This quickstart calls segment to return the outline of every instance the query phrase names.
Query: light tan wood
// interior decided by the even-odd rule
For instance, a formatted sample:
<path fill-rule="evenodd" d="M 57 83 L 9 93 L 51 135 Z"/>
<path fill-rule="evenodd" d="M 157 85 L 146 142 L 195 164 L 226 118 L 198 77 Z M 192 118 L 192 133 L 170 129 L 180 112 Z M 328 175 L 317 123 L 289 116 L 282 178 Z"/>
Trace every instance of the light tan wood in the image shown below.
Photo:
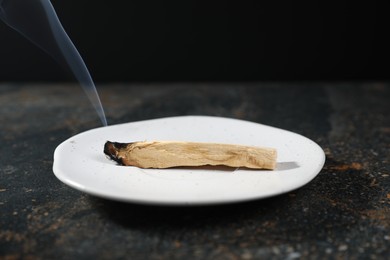
<path fill-rule="evenodd" d="M 167 168 L 185 166 L 223 165 L 233 167 L 244 167 L 256 169 L 275 169 L 277 153 L 277 149 L 237 145 L 213 143 L 181 142 L 171 141 L 156 141 L 152 142 L 142 142 L 124 143 L 106 142 L 104 152 L 112 159 L 124 165 L 131 166 L 136 166 L 142 168 Z"/>

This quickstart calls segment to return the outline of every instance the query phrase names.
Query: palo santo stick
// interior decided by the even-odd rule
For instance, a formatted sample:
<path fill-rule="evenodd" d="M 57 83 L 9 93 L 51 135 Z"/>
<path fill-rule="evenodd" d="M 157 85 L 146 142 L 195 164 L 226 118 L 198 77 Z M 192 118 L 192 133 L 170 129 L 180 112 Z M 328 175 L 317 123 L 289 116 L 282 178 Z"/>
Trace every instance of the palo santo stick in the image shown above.
<path fill-rule="evenodd" d="M 104 153 L 117 162 L 122 165 L 135 166 L 142 168 L 167 168 L 185 166 L 223 165 L 233 167 L 243 167 L 257 169 L 275 169 L 277 153 L 275 149 L 237 145 L 213 143 L 182 142 L 170 141 L 139 142 L 127 143 L 120 143 L 107 141 L 104 147 Z"/>

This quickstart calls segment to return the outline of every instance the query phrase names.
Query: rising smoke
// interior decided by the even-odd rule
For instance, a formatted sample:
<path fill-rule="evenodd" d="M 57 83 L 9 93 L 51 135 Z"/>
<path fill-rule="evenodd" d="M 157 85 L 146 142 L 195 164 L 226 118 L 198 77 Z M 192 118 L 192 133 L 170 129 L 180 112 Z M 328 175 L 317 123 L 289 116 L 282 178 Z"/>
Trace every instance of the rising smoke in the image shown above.
<path fill-rule="evenodd" d="M 40 48 L 51 56 L 61 65 L 67 68 L 71 71 L 79 82 L 98 114 L 103 125 L 107 127 L 107 123 L 104 111 L 94 83 L 86 66 L 82 58 L 63 28 L 51 3 L 49 0 L 0 0 L 0 19 L 12 28 L 20 33 Z"/>

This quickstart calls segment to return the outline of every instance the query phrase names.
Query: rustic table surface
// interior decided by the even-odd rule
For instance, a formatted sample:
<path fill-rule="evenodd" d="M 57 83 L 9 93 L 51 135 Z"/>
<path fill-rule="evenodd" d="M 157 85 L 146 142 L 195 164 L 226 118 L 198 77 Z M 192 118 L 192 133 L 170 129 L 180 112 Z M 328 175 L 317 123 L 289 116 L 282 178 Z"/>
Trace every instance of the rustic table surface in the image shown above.
<path fill-rule="evenodd" d="M 385 83 L 309 83 L 265 83 L 261 83 L 133 84 L 110 84 L 98 86 L 109 124 L 113 124 L 178 115 L 210 115 L 237 118 L 274 126 L 299 133 L 317 142 L 325 151 L 327 158 L 324 168 L 314 180 L 300 189 L 272 198 L 230 205 L 201 207 L 165 207 L 137 205 L 107 200 L 84 194 L 61 183 L 52 172 L 54 150 L 59 143 L 80 132 L 100 126 L 100 121 L 82 90 L 77 85 L 55 84 L 36 85 L 0 83 L 0 258 L 87 259 L 111 259 L 115 258 L 152 259 L 166 258 L 229 259 L 275 258 L 290 259 L 302 257 L 319 258 L 385 258 L 390 256 L 390 85 Z"/>

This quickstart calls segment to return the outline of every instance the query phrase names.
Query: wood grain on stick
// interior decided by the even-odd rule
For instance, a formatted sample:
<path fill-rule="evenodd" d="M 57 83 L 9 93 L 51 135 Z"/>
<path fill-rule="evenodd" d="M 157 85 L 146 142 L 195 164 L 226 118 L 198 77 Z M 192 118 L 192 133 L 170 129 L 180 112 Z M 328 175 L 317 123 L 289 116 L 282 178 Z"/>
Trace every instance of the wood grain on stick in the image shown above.
<path fill-rule="evenodd" d="M 167 168 L 185 166 L 223 165 L 231 167 L 243 167 L 255 169 L 275 169 L 276 163 L 277 151 L 272 148 L 268 148 L 238 145 L 214 143 L 185 142 L 169 141 L 140 142 L 124 143 L 111 142 L 107 141 L 104 148 L 104 153 L 120 164 L 130 166 L 136 166 L 142 168 Z"/>

